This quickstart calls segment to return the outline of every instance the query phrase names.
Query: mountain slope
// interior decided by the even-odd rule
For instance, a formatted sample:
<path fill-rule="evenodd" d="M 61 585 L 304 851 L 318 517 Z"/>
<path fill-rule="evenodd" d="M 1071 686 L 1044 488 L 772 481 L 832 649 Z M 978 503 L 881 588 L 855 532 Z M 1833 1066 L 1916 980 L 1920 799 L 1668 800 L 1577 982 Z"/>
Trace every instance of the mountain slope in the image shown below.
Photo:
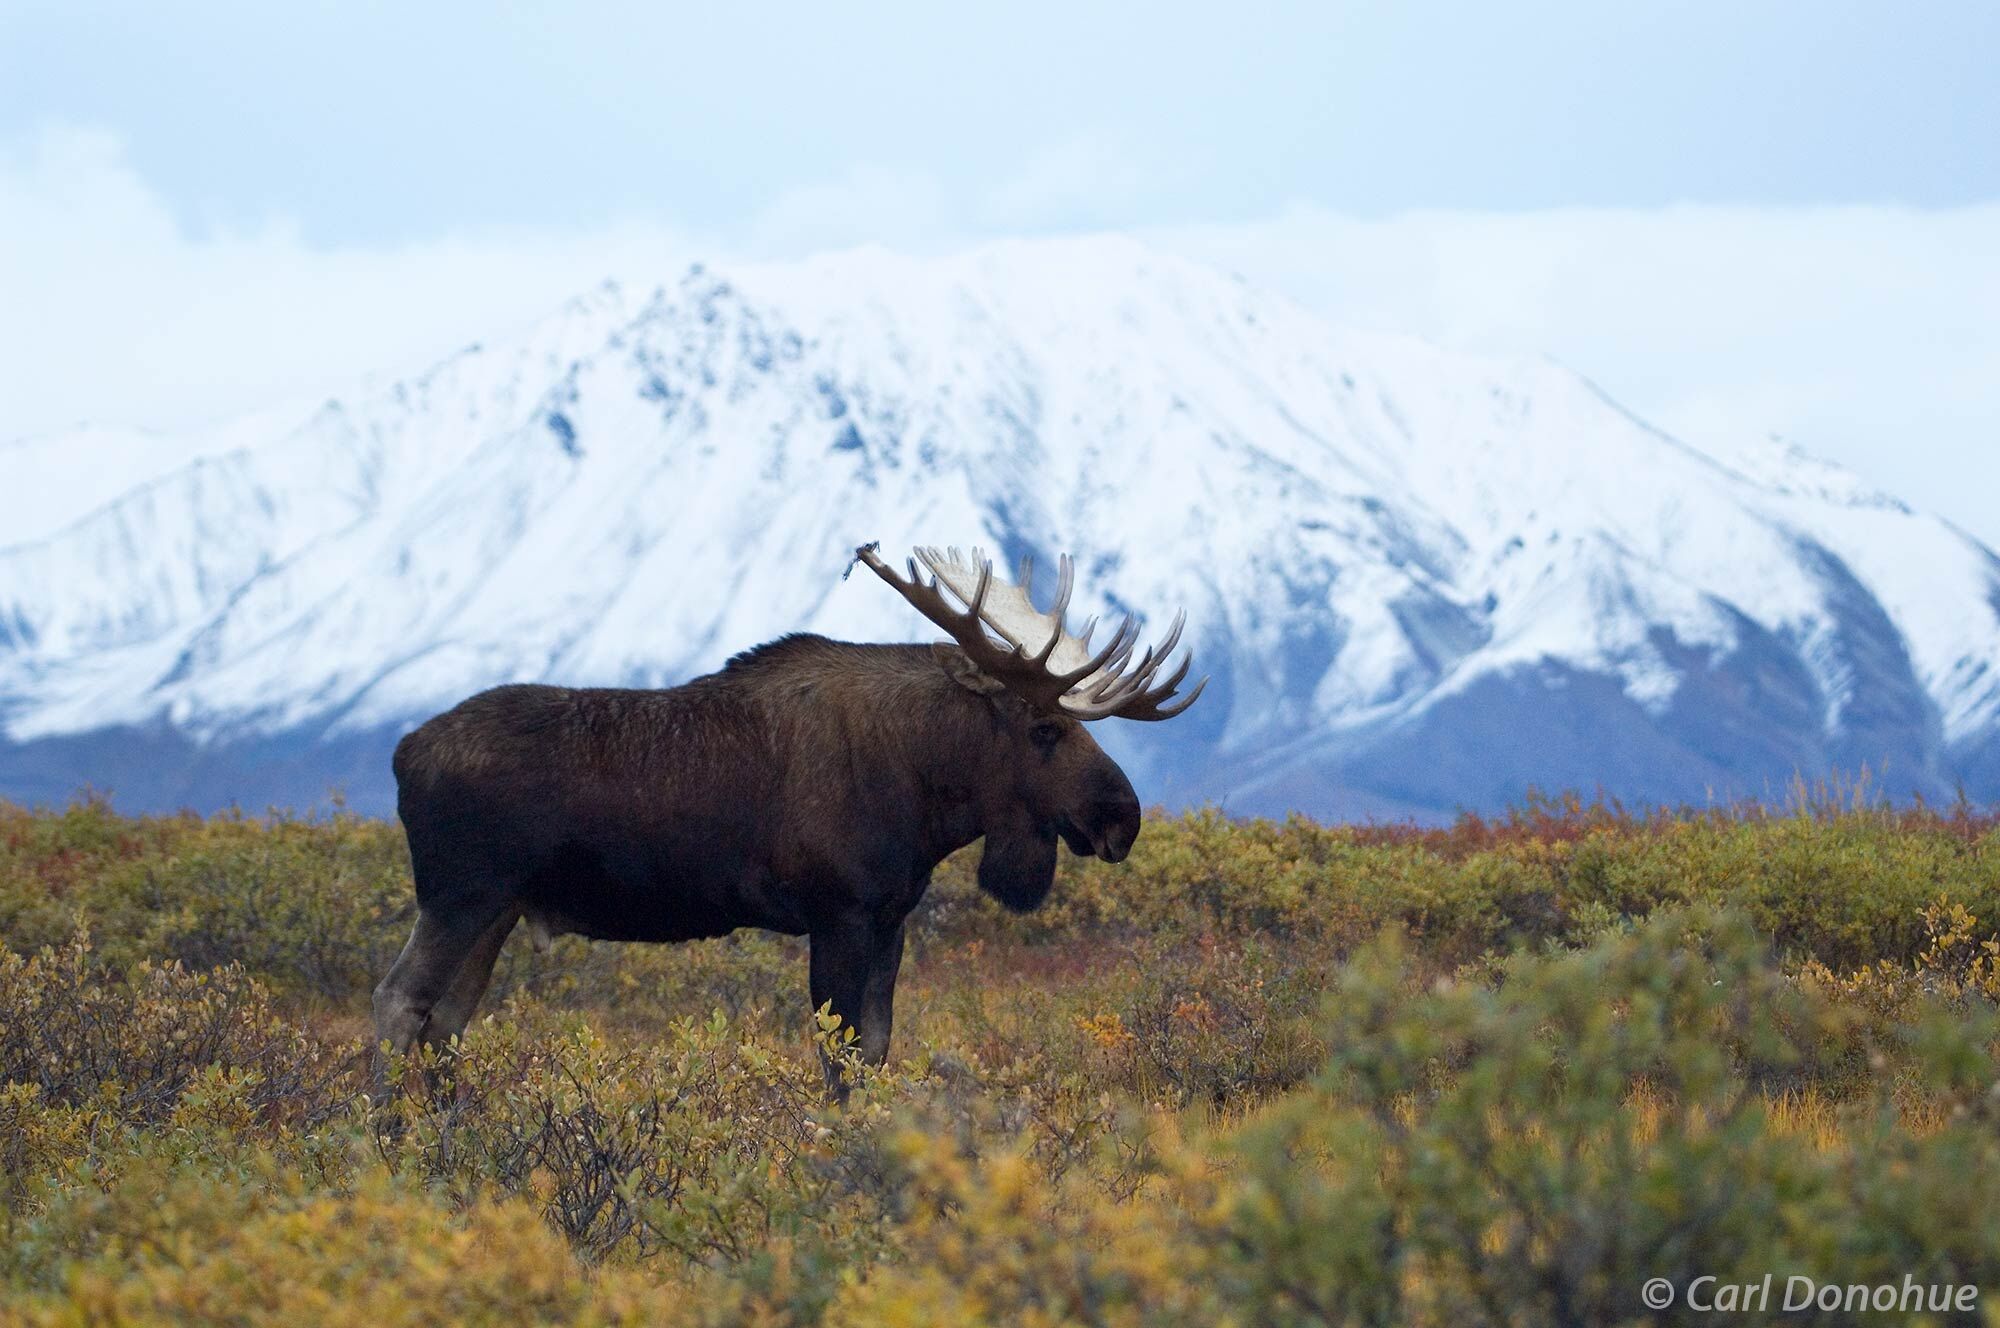
<path fill-rule="evenodd" d="M 1868 763 L 1897 794 L 2000 796 L 2000 559 L 1959 532 L 1782 447 L 1714 457 L 1655 432 L 1559 366 L 1455 356 L 1407 339 L 1348 334 L 1230 279 L 1119 239 L 1012 244 L 945 261 L 860 252 L 722 277 L 699 268 L 649 297 L 601 287 L 528 332 L 160 476 L 36 539 L 0 549 L 0 787 L 49 798 L 85 777 L 146 802 L 307 799 L 336 771 L 361 805 L 386 806 L 386 749 L 408 724 L 478 688 L 512 678 L 656 686 L 711 669 L 736 650 L 791 629 L 888 640 L 929 634 L 899 600 L 868 578 L 839 579 L 855 543 L 983 543 L 1008 557 L 1078 552 L 1086 611 L 1187 609 L 1209 697 L 1172 725 L 1102 725 L 1148 796 L 1258 810 L 1425 815 L 1515 798 L 1528 784 L 1599 786 L 1629 798 L 1700 799 Z"/>

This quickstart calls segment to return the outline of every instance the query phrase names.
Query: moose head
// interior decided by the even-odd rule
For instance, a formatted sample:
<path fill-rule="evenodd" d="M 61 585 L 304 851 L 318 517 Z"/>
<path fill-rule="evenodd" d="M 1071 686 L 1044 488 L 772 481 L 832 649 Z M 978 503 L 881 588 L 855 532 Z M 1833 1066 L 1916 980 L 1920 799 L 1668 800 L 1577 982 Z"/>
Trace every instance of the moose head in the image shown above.
<path fill-rule="evenodd" d="M 856 556 L 953 640 L 933 646 L 933 655 L 958 686 L 984 700 L 992 721 L 981 750 L 963 753 L 967 766 L 986 773 L 981 822 L 986 838 L 979 883 L 993 896 L 1017 911 L 1035 907 L 1052 884 L 1058 837 L 1076 853 L 1115 863 L 1127 856 L 1140 830 L 1140 804 L 1128 778 L 1084 727 L 1087 722 L 1111 717 L 1155 721 L 1171 718 L 1193 705 L 1208 681 L 1205 677 L 1177 701 L 1174 694 L 1191 666 L 1191 652 L 1163 680 L 1158 677 L 1180 640 L 1185 616 L 1178 613 L 1163 642 L 1133 659 L 1140 628 L 1129 615 L 1094 654 L 1095 618 L 1073 635 L 1065 622 L 1074 584 L 1074 561 L 1060 557 L 1055 596 L 1047 611 L 1038 610 L 1032 599 L 1033 559 L 1024 559 L 1015 584 L 998 578 L 980 550 L 918 548 L 901 576 L 869 546 Z"/>

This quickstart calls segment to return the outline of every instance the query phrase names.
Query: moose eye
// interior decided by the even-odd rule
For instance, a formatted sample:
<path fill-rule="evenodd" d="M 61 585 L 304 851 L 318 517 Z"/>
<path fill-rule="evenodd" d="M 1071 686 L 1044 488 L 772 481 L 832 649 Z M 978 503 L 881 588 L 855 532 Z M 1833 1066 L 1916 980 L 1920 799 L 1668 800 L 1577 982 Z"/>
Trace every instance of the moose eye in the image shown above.
<path fill-rule="evenodd" d="M 1029 731 L 1029 737 L 1036 747 L 1046 753 L 1054 748 L 1063 735 L 1063 725 L 1053 720 L 1039 720 L 1032 724 Z"/>

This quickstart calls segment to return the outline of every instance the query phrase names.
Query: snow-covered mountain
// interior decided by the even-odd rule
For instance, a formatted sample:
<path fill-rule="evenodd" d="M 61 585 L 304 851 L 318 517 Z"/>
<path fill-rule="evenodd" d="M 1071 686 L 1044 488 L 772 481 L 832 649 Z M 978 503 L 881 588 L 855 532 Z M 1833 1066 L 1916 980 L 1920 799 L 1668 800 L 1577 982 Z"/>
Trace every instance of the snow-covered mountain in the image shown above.
<path fill-rule="evenodd" d="M 1793 776 L 1872 767 L 1889 793 L 2000 799 L 2000 558 L 1964 534 L 1782 444 L 1712 455 L 1654 431 L 1561 366 L 1451 354 L 1411 339 L 1347 333 L 1235 280 L 1118 238 L 1010 243 L 951 260 L 863 252 L 724 274 L 697 268 L 652 293 L 602 286 L 516 338 L 463 351 L 416 377 L 284 419 L 266 413 L 196 438 L 87 434 L 0 447 L 10 495 L 0 526 L 0 794 L 59 801 L 87 781 L 135 806 L 316 801 L 338 783 L 357 806 L 389 807 L 388 748 L 413 721 L 504 679 L 660 686 L 711 669 L 738 650 L 793 629 L 883 640 L 935 635 L 872 576 L 841 577 L 858 542 L 982 544 L 1008 556 L 1076 551 L 1088 610 L 1188 611 L 1198 669 L 1216 680 L 1190 714 L 1167 725 L 1101 724 L 1147 798 L 1327 814 L 1426 814 L 1509 801 L 1532 783 L 1675 801 L 1777 789 Z"/>

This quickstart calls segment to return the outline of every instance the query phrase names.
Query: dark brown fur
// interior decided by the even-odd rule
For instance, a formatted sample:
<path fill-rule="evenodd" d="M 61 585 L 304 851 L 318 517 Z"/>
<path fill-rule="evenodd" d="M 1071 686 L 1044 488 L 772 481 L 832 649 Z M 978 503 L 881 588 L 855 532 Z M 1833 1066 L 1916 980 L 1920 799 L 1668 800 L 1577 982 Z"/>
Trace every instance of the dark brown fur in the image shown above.
<path fill-rule="evenodd" d="M 1139 830 L 1139 807 L 1129 781 L 1076 720 L 1036 711 L 978 672 L 956 647 L 857 645 L 795 635 L 735 657 L 721 671 L 668 690 L 576 689 L 523 684 L 487 690 L 419 727 L 399 743 L 393 762 L 421 912 L 408 946 L 376 991 L 376 1034 L 397 1050 L 454 1037 L 472 1015 L 506 935 L 523 915 L 541 928 L 615 940 L 672 941 L 723 934 L 745 925 L 811 937 L 811 995 L 857 1028 L 863 1053 L 879 1062 L 886 1054 L 904 923 L 942 857 L 984 835 L 980 885 L 1016 910 L 1037 906 L 1051 886 L 1058 836 L 1077 852 L 1122 860 Z"/>

